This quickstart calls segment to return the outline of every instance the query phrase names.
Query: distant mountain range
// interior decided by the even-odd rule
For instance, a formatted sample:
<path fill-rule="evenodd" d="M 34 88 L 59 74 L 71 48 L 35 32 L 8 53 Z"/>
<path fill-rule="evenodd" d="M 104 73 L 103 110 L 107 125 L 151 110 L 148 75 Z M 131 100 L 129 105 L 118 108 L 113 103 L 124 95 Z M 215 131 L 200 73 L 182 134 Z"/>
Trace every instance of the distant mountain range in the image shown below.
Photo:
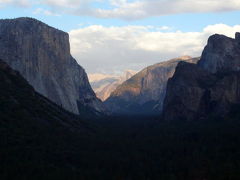
<path fill-rule="evenodd" d="M 162 110 L 163 102 L 165 97 L 166 91 L 166 87 L 168 79 L 174 74 L 175 68 L 180 61 L 184 61 L 192 63 L 196 63 L 200 58 L 193 58 L 189 56 L 183 56 L 181 57 L 162 62 L 145 68 L 141 71 L 123 83 L 114 90 L 111 95 L 104 103 L 113 114 L 123 114 L 121 115 L 128 114 L 136 115 L 143 114 L 147 115 L 156 114 L 160 114 Z"/>
<path fill-rule="evenodd" d="M 125 81 L 132 77 L 135 73 L 136 75 L 136 71 L 132 70 L 126 70 L 124 74 L 122 75 L 115 75 L 97 74 L 90 74 L 89 77 L 90 83 L 98 98 L 99 98 L 103 101 L 105 101 L 117 87 Z"/>

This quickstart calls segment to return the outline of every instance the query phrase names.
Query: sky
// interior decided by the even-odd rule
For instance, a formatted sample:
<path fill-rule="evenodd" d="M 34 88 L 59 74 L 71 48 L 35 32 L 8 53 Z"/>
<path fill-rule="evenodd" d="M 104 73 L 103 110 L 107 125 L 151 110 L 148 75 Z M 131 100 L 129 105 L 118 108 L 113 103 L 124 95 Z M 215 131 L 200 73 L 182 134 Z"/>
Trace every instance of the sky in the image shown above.
<path fill-rule="evenodd" d="M 194 57 L 200 56 L 209 36 L 216 33 L 225 35 L 233 38 L 236 31 L 240 32 L 240 0 L 140 0 L 0 0 L 0 18 L 32 17 L 42 21 L 49 25 L 69 33 L 70 37 L 71 52 L 73 56 L 86 71 L 89 74 L 101 73 L 106 74 L 119 74 L 128 69 L 139 70 L 147 66 L 180 56 L 187 55 Z"/>

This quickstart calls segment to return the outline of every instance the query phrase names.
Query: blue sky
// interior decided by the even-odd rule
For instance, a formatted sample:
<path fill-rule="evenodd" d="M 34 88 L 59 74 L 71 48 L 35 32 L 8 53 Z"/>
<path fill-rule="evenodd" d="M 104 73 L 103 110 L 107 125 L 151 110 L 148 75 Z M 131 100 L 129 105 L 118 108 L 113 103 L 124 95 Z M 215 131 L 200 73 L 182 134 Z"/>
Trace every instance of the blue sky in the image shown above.
<path fill-rule="evenodd" d="M 239 21 L 240 17 L 240 0 L 204 0 L 200 1 L 184 0 L 33 0 L 0 0 L 0 18 L 32 17 L 42 21 L 52 26 L 70 33 L 71 46 L 73 55 L 84 68 L 90 73 L 119 73 L 127 69 L 139 70 L 144 67 L 170 58 L 187 54 L 193 56 L 200 56 L 203 48 L 209 35 L 219 33 L 234 37 L 235 31 L 240 31 Z M 181 41 L 181 48 L 175 45 Z M 108 68 L 105 64 L 109 64 Z"/>

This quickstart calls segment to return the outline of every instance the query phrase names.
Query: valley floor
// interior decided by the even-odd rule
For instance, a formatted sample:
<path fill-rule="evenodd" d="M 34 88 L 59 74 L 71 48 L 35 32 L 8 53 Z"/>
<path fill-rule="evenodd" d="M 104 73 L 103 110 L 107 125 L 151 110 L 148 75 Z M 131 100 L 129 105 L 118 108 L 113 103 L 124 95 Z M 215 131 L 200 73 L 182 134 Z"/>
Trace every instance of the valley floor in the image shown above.
<path fill-rule="evenodd" d="M 202 121 L 190 122 L 163 122 L 155 117 L 142 118 L 138 117 L 109 117 L 101 119 L 91 120 L 83 126 L 90 124 L 89 133 L 85 134 L 56 129 L 57 130 L 37 129 L 28 130 L 26 125 L 21 125 L 5 124 L 0 126 L 0 146 L 0 155 L 1 159 L 0 164 L 0 173 L 1 179 L 35 179 L 87 179 L 91 180 L 96 179 L 137 179 L 188 180 L 228 180 L 240 179 L 240 127 L 239 114 L 236 110 L 228 119 L 214 119 Z"/>

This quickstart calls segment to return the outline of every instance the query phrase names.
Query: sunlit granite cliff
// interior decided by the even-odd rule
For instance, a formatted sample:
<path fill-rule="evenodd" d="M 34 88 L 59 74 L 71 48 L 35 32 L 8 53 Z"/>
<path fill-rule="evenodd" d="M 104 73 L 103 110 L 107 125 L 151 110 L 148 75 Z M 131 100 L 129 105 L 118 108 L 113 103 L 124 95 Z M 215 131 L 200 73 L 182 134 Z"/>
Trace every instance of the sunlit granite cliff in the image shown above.
<path fill-rule="evenodd" d="M 65 108 L 65 109 L 78 114 L 86 108 L 90 108 L 97 113 L 103 111 L 103 107 L 100 100 L 97 99 L 88 81 L 87 75 L 84 70 L 71 55 L 70 52 L 69 38 L 68 34 L 64 32 L 51 27 L 37 20 L 30 18 L 19 18 L 15 19 L 0 20 L 0 59 L 2 59 L 10 65 L 14 69 L 20 72 L 20 73 L 34 88 L 38 92 L 48 98 L 52 101 Z"/>

